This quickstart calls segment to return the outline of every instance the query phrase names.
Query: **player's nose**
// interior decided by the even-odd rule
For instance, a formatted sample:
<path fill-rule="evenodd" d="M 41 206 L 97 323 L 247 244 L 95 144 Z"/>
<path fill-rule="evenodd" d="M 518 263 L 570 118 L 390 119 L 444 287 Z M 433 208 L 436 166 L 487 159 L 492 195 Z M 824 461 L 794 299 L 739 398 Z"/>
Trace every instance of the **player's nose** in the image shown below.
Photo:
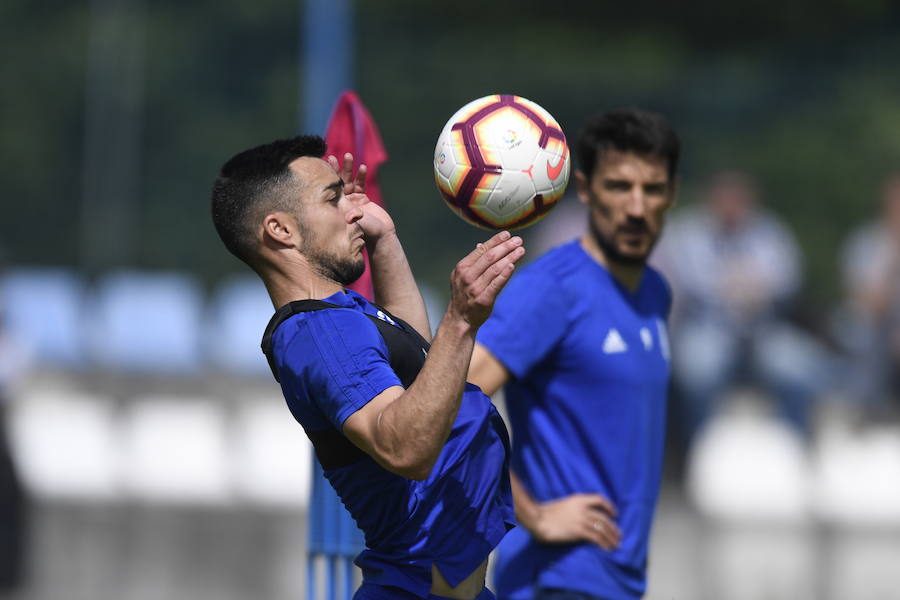
<path fill-rule="evenodd" d="M 634 191 L 629 197 L 625 207 L 626 213 L 629 217 L 634 217 L 641 218 L 645 216 L 646 212 L 646 198 L 643 192 L 639 189 Z"/>

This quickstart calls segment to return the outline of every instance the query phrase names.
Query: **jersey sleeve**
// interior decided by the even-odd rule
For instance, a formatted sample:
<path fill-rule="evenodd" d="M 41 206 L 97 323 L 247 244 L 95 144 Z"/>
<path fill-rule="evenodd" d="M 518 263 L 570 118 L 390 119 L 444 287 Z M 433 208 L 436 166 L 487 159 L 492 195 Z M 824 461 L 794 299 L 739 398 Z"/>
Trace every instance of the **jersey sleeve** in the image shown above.
<path fill-rule="evenodd" d="M 376 326 L 363 314 L 348 308 L 310 312 L 302 318 L 285 322 L 293 327 L 285 335 L 279 368 L 282 384 L 292 388 L 292 396 L 308 408 L 314 406 L 334 428 L 341 429 L 346 419 L 387 388 L 402 384 L 390 365 L 387 348 Z"/>
<path fill-rule="evenodd" d="M 552 273 L 533 265 L 513 277 L 498 297 L 491 315 L 478 332 L 477 341 L 485 347 L 517 378 L 521 378 L 535 365 L 548 356 L 562 338 L 569 325 L 569 314 L 571 307 L 564 295 L 562 286 Z"/>

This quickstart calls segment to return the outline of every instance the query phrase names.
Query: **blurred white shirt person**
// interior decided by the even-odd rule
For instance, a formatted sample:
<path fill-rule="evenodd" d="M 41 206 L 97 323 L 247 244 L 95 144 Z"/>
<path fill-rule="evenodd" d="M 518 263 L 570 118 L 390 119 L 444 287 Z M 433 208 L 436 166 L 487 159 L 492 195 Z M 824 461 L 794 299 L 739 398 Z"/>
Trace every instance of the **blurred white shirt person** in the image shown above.
<path fill-rule="evenodd" d="M 801 255 L 791 229 L 758 203 L 759 189 L 750 176 L 740 171 L 724 171 L 714 174 L 705 187 L 703 201 L 674 213 L 653 259 L 673 285 L 674 297 L 672 331 L 674 376 L 684 402 L 680 423 L 689 439 L 705 423 L 729 388 L 740 383 L 760 386 L 773 395 L 787 420 L 803 432 L 808 431 L 808 404 L 818 391 L 820 373 L 819 350 L 810 338 L 789 324 L 785 315 L 801 285 Z"/>
<path fill-rule="evenodd" d="M 841 266 L 845 295 L 845 325 L 836 337 L 843 342 L 851 357 L 851 373 L 848 392 L 869 411 L 880 411 L 890 406 L 890 398 L 897 396 L 900 391 L 900 292 L 900 173 L 887 178 L 882 190 L 882 202 L 881 213 L 877 219 L 858 228 L 848 238 L 841 252 Z"/>

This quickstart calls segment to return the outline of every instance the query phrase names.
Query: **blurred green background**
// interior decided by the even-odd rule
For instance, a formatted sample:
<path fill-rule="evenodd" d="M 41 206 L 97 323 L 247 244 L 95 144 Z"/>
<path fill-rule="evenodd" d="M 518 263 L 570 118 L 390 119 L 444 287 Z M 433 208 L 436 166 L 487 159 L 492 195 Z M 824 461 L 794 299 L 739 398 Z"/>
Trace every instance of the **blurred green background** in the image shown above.
<path fill-rule="evenodd" d="M 546 2 L 534 0 L 440 3 L 405 0 L 360 0 L 355 6 L 354 85 L 379 124 L 391 159 L 381 171 L 382 185 L 418 277 L 443 291 L 449 270 L 469 245 L 485 235 L 451 215 L 438 195 L 431 174 L 432 149 L 444 121 L 463 103 L 487 93 L 516 93 L 538 102 L 555 115 L 571 139 L 585 117 L 598 111 L 632 104 L 666 113 L 681 133 L 685 144 L 680 203 L 691 203 L 705 174 L 718 167 L 742 167 L 760 178 L 767 204 L 795 229 L 806 257 L 807 298 L 819 306 L 832 303 L 839 291 L 835 270 L 838 246 L 848 230 L 877 211 L 879 185 L 889 170 L 900 167 L 900 6 L 885 0 L 735 0 L 731 2 Z M 0 5 L 3 105 L 0 115 L 0 177 L 2 181 L 0 244 L 7 264 L 75 266 L 89 277 L 120 266 L 187 270 L 209 284 L 244 267 L 222 249 L 208 217 L 208 192 L 219 165 L 238 150 L 298 131 L 302 112 L 301 9 L 298 2 L 259 0 L 252 2 L 96 0 L 92 2 L 6 0 Z M 105 6 L 108 20 L 92 18 L 92 7 Z"/>

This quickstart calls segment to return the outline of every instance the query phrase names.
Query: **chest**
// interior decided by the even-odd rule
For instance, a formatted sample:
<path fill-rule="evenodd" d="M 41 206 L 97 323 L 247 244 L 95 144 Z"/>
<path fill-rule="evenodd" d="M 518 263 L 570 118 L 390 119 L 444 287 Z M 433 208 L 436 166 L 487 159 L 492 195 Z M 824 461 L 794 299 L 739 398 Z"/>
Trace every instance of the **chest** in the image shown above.
<path fill-rule="evenodd" d="M 634 389 L 656 389 L 667 384 L 669 373 L 670 348 L 666 320 L 662 303 L 634 303 L 609 295 L 597 295 L 586 299 L 573 314 L 566 336 L 555 352 L 554 361 L 558 368 L 577 373 L 580 378 L 598 385 L 619 385 Z"/>

